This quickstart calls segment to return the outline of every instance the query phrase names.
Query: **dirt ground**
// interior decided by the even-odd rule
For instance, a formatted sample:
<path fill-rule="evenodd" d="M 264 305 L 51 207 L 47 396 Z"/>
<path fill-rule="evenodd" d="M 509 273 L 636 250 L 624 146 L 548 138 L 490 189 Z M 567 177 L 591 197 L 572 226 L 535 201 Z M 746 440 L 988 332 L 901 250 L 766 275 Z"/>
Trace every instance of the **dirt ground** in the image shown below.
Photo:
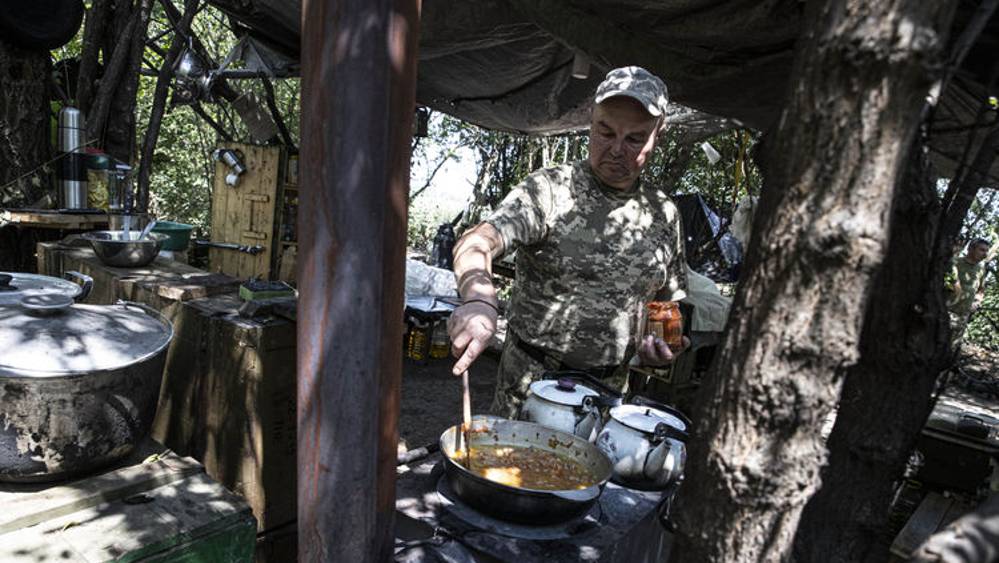
<path fill-rule="evenodd" d="M 442 359 L 431 359 L 422 364 L 405 358 L 403 366 L 401 414 L 399 425 L 400 438 L 408 450 L 436 442 L 446 428 L 461 421 L 462 405 L 461 380 L 451 374 L 452 358 Z M 473 415 L 487 413 L 493 397 L 498 356 L 487 353 L 477 359 L 470 371 L 472 410 Z"/>

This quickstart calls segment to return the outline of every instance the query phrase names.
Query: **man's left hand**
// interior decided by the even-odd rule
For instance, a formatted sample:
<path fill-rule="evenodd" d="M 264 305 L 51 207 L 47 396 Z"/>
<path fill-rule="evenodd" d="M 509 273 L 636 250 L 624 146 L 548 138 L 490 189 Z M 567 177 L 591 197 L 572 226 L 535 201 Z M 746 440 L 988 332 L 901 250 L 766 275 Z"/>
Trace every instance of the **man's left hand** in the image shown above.
<path fill-rule="evenodd" d="M 663 339 L 648 334 L 642 341 L 637 351 L 641 366 L 655 367 L 664 366 L 671 364 L 679 354 L 686 350 L 690 345 L 690 341 L 686 336 L 682 337 L 682 347 L 678 350 L 672 350 Z"/>

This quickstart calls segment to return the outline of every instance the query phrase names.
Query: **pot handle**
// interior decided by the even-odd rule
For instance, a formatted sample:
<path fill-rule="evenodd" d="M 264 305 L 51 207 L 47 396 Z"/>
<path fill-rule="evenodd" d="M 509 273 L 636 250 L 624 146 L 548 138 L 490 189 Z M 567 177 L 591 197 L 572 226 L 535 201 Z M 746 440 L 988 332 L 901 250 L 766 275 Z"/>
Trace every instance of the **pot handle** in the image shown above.
<path fill-rule="evenodd" d="M 73 300 L 76 302 L 81 302 L 87 298 L 91 292 L 94 284 L 93 282 L 93 278 L 78 271 L 73 271 L 72 270 L 64 272 L 64 278 L 68 280 L 72 281 L 81 285 L 81 293 Z"/>

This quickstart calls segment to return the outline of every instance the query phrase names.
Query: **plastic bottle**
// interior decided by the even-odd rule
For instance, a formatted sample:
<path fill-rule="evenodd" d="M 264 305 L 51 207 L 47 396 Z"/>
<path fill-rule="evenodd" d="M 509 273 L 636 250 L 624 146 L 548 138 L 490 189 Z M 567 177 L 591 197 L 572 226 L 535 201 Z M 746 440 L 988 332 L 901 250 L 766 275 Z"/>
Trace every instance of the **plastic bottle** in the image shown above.
<path fill-rule="evenodd" d="M 447 330 L 447 324 L 445 319 L 441 319 L 435 323 L 431 338 L 430 357 L 436 359 L 448 358 L 449 346 L 449 342 Z"/>
<path fill-rule="evenodd" d="M 428 323 L 416 321 L 409 333 L 408 348 L 408 354 L 409 358 L 419 361 L 425 360 L 427 356 L 428 330 Z"/>

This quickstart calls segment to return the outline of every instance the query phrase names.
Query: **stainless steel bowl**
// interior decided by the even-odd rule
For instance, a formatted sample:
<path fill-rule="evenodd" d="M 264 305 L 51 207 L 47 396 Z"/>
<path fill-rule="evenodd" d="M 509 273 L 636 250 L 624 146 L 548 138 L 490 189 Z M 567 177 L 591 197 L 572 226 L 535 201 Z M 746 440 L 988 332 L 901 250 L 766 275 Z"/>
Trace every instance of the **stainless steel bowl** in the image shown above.
<path fill-rule="evenodd" d="M 161 249 L 163 242 L 169 238 L 167 235 L 151 232 L 139 241 L 140 231 L 129 231 L 129 236 L 125 239 L 123 231 L 96 231 L 85 233 L 82 237 L 89 241 L 95 253 L 105 265 L 117 267 L 142 267 L 153 261 Z"/>

